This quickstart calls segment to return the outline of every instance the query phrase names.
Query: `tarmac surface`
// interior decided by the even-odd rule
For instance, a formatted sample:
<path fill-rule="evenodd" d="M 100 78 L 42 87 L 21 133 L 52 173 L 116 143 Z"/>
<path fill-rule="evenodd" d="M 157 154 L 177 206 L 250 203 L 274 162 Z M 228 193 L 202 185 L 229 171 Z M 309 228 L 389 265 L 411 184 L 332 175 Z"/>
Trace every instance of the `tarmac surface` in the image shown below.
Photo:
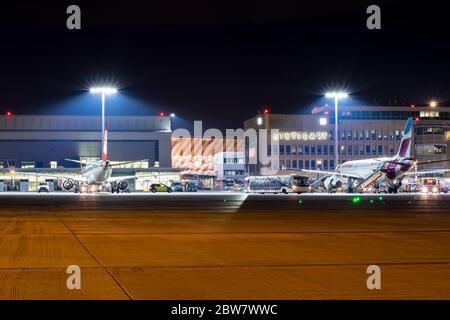
<path fill-rule="evenodd" d="M 39 194 L 27 193 L 0 193 L 0 299 L 450 299 L 450 195 L 331 195 L 321 194 L 299 195 L 251 195 L 239 193 L 119 194 L 90 194 L 84 195 L 64 193 Z M 68 290 L 66 283 L 69 276 L 66 272 L 68 265 L 78 265 L 81 271 L 81 290 Z M 368 265 L 379 265 L 381 272 L 381 290 L 368 290 Z"/>

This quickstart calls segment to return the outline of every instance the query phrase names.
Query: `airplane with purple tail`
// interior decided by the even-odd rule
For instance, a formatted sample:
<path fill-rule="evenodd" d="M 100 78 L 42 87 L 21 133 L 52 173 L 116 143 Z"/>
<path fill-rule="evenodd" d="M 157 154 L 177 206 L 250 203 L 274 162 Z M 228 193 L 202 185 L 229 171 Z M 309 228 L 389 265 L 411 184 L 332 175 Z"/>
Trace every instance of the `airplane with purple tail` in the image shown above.
<path fill-rule="evenodd" d="M 334 172 L 303 169 L 299 171 L 311 173 L 322 174 L 326 175 L 318 181 L 330 192 L 339 188 L 346 184 L 349 192 L 361 191 L 369 185 L 377 183 L 384 183 L 388 188 L 388 193 L 397 193 L 398 189 L 402 186 L 402 180 L 406 177 L 412 175 L 424 175 L 436 173 L 443 173 L 449 171 L 448 169 L 419 171 L 413 170 L 419 165 L 450 161 L 450 159 L 420 163 L 411 155 L 411 147 L 413 127 L 413 119 L 408 117 L 403 133 L 399 148 L 397 153 L 394 157 L 376 158 L 369 159 L 348 161 L 337 166 Z"/>

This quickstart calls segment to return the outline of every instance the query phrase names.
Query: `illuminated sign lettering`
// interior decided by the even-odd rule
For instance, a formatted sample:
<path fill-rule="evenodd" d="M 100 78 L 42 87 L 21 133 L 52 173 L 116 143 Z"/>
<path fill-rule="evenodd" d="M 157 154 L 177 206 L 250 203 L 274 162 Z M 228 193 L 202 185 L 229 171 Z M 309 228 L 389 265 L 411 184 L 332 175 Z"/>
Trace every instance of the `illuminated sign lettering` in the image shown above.
<path fill-rule="evenodd" d="M 288 141 L 293 140 L 327 140 L 328 138 L 328 133 L 326 132 L 321 131 L 315 132 L 300 132 L 295 131 L 291 132 L 282 132 L 277 134 L 273 134 L 272 138 L 275 140 L 284 140 Z"/>

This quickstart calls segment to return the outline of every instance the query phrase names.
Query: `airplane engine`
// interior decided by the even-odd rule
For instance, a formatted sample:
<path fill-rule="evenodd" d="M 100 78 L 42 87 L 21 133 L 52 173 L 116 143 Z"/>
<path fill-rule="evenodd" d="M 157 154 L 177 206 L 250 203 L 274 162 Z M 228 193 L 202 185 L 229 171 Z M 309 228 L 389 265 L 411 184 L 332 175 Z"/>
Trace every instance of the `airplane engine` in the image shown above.
<path fill-rule="evenodd" d="M 325 179 L 323 183 L 325 188 L 328 190 L 330 190 L 342 187 L 342 181 L 337 179 L 333 177 L 329 177 Z"/>
<path fill-rule="evenodd" d="M 126 181 L 119 181 L 117 185 L 119 189 L 123 191 L 127 189 L 128 187 L 128 182 Z"/>
<path fill-rule="evenodd" d="M 73 189 L 75 184 L 73 180 L 71 179 L 66 179 L 66 181 L 65 179 L 62 185 L 63 187 L 66 191 L 69 191 Z"/>
<path fill-rule="evenodd" d="M 400 188 L 402 186 L 402 182 L 401 180 L 397 180 L 397 179 L 393 181 L 393 186 L 397 188 Z"/>

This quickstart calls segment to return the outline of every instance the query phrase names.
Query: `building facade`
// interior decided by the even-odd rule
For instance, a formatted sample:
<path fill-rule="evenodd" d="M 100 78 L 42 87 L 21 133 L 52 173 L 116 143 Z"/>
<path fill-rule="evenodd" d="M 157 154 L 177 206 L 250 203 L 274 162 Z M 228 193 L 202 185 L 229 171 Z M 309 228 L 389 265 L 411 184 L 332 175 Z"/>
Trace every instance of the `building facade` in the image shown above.
<path fill-rule="evenodd" d="M 101 116 L 55 116 L 33 115 L 15 115 L 0 117 L 0 166 L 7 167 L 7 163 L 18 168 L 43 168 L 74 167 L 76 164 L 63 160 L 67 158 L 73 159 L 96 160 L 101 158 Z M 108 158 L 113 161 L 141 160 L 146 159 L 140 166 L 153 167 L 171 167 L 171 134 L 170 117 L 150 116 L 108 116 L 106 120 L 109 128 L 108 139 Z"/>
<path fill-rule="evenodd" d="M 206 190 L 220 189 L 222 185 L 221 177 L 223 177 L 223 171 L 218 169 L 216 161 L 220 161 L 218 155 L 231 151 L 231 153 L 237 153 L 240 149 L 243 153 L 244 147 L 241 140 L 237 139 L 229 139 L 210 137 L 172 137 L 172 167 L 180 169 L 184 180 L 197 180 L 202 189 L 208 189 Z M 219 178 L 218 174 L 222 174 Z M 240 177 L 236 177 L 238 180 Z"/>
<path fill-rule="evenodd" d="M 218 181 L 226 181 L 232 183 L 239 182 L 243 182 L 245 178 L 245 152 L 222 152 L 215 154 L 214 159 L 214 172 L 216 176 Z"/>
<path fill-rule="evenodd" d="M 335 161 L 335 152 L 339 152 L 340 163 L 351 160 L 394 156 L 397 152 L 407 117 L 413 117 L 414 121 L 413 150 L 413 155 L 419 162 L 434 161 L 449 159 L 450 127 L 450 109 L 439 107 L 371 107 L 341 106 L 339 113 L 339 148 L 335 151 L 334 114 L 334 107 L 325 107 L 313 108 L 311 114 L 300 115 L 262 114 L 244 122 L 244 128 L 267 129 L 269 133 L 268 141 L 277 140 L 280 148 L 274 151 L 269 145 L 268 156 L 273 152 L 278 152 L 279 162 L 271 164 L 271 168 L 281 172 L 285 169 L 307 169 L 333 171 L 337 165 Z M 418 170 L 435 169 L 449 169 L 449 162 L 443 162 L 420 166 Z M 258 165 L 249 166 L 248 171 L 252 174 L 266 174 L 267 166 Z M 276 128 L 278 133 L 270 132 Z"/>

